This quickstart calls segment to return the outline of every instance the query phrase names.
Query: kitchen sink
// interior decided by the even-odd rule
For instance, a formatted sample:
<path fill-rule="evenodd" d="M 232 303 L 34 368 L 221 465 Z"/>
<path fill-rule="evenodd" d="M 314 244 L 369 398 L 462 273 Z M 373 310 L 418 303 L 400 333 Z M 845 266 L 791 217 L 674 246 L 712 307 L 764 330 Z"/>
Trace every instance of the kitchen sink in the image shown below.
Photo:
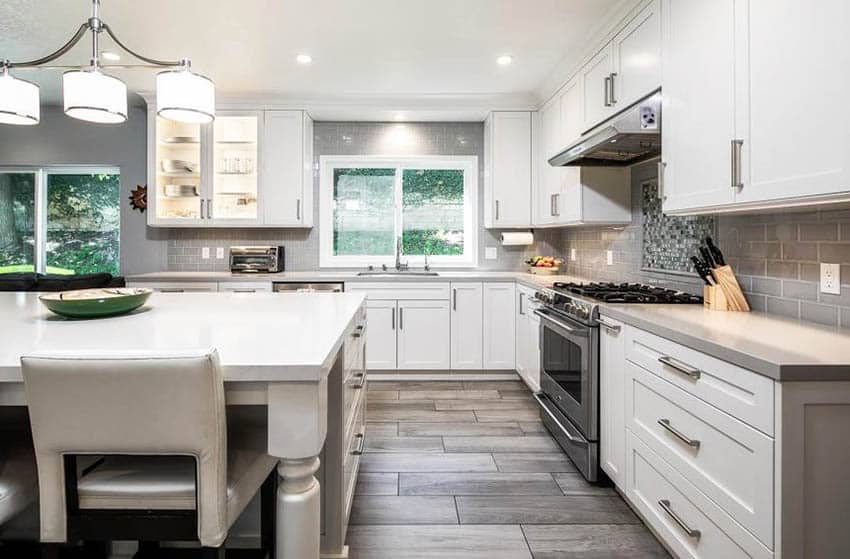
<path fill-rule="evenodd" d="M 391 270 L 383 271 L 366 271 L 358 272 L 357 276 L 382 277 L 432 277 L 439 276 L 439 273 L 431 271 L 412 271 L 408 270 L 400 271 Z"/>

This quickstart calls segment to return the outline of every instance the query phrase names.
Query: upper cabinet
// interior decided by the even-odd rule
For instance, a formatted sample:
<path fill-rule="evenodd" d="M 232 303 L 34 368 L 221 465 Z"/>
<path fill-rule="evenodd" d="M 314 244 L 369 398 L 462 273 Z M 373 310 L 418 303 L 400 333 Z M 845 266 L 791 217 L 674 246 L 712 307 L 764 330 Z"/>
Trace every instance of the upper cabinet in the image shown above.
<path fill-rule="evenodd" d="M 533 173 L 532 164 L 533 138 L 532 111 L 500 111 L 490 113 L 485 122 L 484 141 L 485 163 L 484 220 L 486 228 L 528 228 L 531 224 L 531 208 Z"/>
<path fill-rule="evenodd" d="M 670 213 L 694 213 L 729 210 L 762 209 L 819 202 L 850 200 L 850 105 L 845 101 L 850 93 L 850 77 L 842 69 L 850 65 L 850 38 L 845 31 L 850 23 L 850 4 L 842 0 L 819 1 L 816 11 L 800 0 L 749 0 L 743 10 L 740 0 L 695 0 L 688 2 L 664 0 L 662 5 L 663 63 L 663 181 L 664 211 Z"/>
<path fill-rule="evenodd" d="M 240 111 L 218 110 L 215 121 L 207 125 L 188 125 L 159 118 L 151 107 L 148 122 L 149 147 L 148 196 L 149 203 L 148 224 L 152 226 L 180 227 L 312 227 L 312 121 L 304 111 Z"/>

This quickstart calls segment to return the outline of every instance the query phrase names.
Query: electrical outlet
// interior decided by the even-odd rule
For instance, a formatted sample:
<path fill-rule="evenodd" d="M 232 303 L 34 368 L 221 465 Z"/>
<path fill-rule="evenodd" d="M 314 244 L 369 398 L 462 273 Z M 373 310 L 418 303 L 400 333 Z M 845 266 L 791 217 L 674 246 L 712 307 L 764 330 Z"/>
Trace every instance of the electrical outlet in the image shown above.
<path fill-rule="evenodd" d="M 577 257 L 577 252 L 575 248 L 571 248 L 570 251 L 570 260 L 572 261 L 576 261 Z"/>
<path fill-rule="evenodd" d="M 210 248 L 208 247 L 202 247 L 201 256 L 202 259 L 209 259 L 210 257 Z"/>
<path fill-rule="evenodd" d="M 485 259 L 490 260 L 496 260 L 497 258 L 497 248 L 495 247 L 485 247 Z"/>
<path fill-rule="evenodd" d="M 224 253 L 225 255 L 224 247 L 216 247 L 216 259 L 224 259 Z"/>
<path fill-rule="evenodd" d="M 840 264 L 833 264 L 821 263 L 820 267 L 820 291 L 823 293 L 840 295 Z"/>
<path fill-rule="evenodd" d="M 613 251 L 611 250 L 607 250 L 606 253 L 607 265 L 613 265 Z"/>

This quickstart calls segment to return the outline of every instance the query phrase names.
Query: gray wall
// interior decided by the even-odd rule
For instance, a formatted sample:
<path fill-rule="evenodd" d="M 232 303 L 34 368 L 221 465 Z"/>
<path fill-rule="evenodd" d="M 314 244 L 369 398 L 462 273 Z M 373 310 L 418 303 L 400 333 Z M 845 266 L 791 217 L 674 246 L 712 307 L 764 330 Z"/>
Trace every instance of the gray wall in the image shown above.
<path fill-rule="evenodd" d="M 479 216 L 483 215 L 483 123 L 417 123 L 317 122 L 314 127 L 314 150 L 315 164 L 321 155 L 473 155 L 479 158 Z M 259 229 L 186 229 L 169 231 L 168 256 L 167 261 L 168 269 L 183 271 L 208 270 L 227 270 L 227 260 L 200 259 L 201 247 L 227 247 L 248 243 L 286 245 L 287 270 L 314 270 L 319 268 L 319 207 L 314 203 L 314 226 L 311 230 Z M 479 268 L 490 270 L 513 270 L 521 266 L 524 259 L 537 252 L 551 254 L 560 237 L 557 231 L 537 232 L 538 247 L 502 247 L 499 243 L 499 231 L 488 230 L 479 225 L 478 237 L 479 251 Z M 498 259 L 484 260 L 484 247 L 497 247 Z M 314 200 L 319 201 L 319 187 L 318 174 L 314 175 Z"/>
<path fill-rule="evenodd" d="M 146 184 L 146 113 L 143 108 L 130 107 L 127 123 L 119 125 L 104 125 L 92 124 L 66 117 L 60 107 L 42 107 L 41 123 L 35 126 L 18 126 L 0 125 L 0 166 L 84 164 L 118 166 L 121 173 L 121 227 L 120 263 L 122 275 L 164 269 L 167 233 L 146 227 L 146 215 L 131 209 L 129 205 L 129 193 L 137 184 Z"/>

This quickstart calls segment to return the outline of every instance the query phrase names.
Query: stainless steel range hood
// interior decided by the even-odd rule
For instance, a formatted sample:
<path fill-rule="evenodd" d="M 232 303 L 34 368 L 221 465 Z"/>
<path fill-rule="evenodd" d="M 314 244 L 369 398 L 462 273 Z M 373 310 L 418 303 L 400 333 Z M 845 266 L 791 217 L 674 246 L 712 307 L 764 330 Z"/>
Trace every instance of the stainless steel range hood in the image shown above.
<path fill-rule="evenodd" d="M 622 167 L 632 165 L 659 156 L 661 152 L 661 94 L 660 89 L 630 106 L 583 135 L 577 142 L 565 148 L 557 155 L 548 160 L 551 166 L 605 166 Z"/>

